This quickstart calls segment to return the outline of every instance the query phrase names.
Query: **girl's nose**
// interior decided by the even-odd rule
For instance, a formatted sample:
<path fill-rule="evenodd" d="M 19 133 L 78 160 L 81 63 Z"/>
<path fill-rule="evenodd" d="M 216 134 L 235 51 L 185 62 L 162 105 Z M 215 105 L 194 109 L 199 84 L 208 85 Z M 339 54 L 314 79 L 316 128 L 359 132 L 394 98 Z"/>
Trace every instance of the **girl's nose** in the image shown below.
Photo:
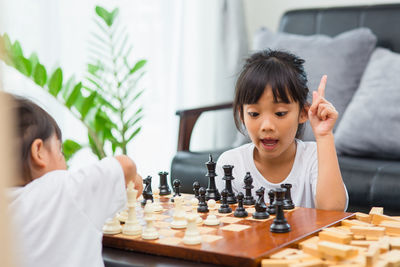
<path fill-rule="evenodd" d="M 262 122 L 261 129 L 263 131 L 274 131 L 275 129 L 274 123 L 272 119 L 268 117 L 265 117 Z"/>

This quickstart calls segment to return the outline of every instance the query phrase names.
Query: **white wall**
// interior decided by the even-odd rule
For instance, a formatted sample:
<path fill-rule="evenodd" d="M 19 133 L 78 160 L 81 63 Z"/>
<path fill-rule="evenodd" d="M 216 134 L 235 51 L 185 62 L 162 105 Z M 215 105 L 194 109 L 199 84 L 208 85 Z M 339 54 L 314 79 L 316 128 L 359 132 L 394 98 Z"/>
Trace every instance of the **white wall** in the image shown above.
<path fill-rule="evenodd" d="M 284 12 L 290 10 L 294 9 L 322 7 L 347 6 L 393 3 L 400 3 L 400 0 L 384 0 L 386 1 L 373 0 L 318 0 L 320 1 L 312 0 L 243 0 L 247 27 L 247 32 L 249 44 L 249 48 L 252 48 L 252 37 L 254 34 L 261 26 L 265 26 L 271 30 L 276 31 L 279 25 L 279 21 Z"/>

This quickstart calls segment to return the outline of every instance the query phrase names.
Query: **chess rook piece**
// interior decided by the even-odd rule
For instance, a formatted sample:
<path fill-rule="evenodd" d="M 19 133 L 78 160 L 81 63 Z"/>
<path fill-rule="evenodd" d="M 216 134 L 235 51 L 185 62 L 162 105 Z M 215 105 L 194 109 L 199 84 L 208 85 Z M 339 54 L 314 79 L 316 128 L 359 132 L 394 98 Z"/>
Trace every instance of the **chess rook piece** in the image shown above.
<path fill-rule="evenodd" d="M 174 202 L 174 198 L 178 196 L 181 196 L 180 191 L 180 189 L 181 181 L 177 179 L 176 178 L 173 182 L 173 185 L 174 195 L 171 199 L 171 202 Z"/>
<path fill-rule="evenodd" d="M 220 195 L 216 186 L 215 182 L 215 178 L 217 175 L 215 171 L 216 167 L 216 164 L 213 160 L 211 153 L 209 156 L 209 161 L 205 163 L 207 167 L 207 172 L 205 176 L 208 177 L 208 186 L 206 192 L 206 201 L 210 200 L 208 199 L 213 199 L 217 201 L 220 200 Z"/>
<path fill-rule="evenodd" d="M 219 209 L 218 210 L 219 213 L 231 213 L 232 211 L 232 210 L 229 205 L 227 201 L 228 195 L 228 191 L 225 189 L 224 188 L 221 192 L 221 205 Z"/>
<path fill-rule="evenodd" d="M 291 191 L 292 185 L 287 183 L 288 184 L 281 184 L 281 188 L 285 188 L 286 190 L 285 196 L 283 202 L 284 200 L 284 204 L 283 209 L 286 210 L 294 209 L 295 206 L 292 200 L 291 195 Z"/>
<path fill-rule="evenodd" d="M 239 192 L 237 196 L 238 203 L 238 207 L 236 209 L 233 216 L 241 218 L 249 216 L 248 215 L 248 213 L 243 206 L 243 202 L 244 194 L 241 192 Z"/>
<path fill-rule="evenodd" d="M 204 222 L 205 225 L 212 226 L 219 225 L 220 223 L 215 213 L 216 209 L 216 203 L 214 199 L 209 199 L 207 203 L 210 211 L 205 221 Z"/>
<path fill-rule="evenodd" d="M 225 180 L 226 184 L 225 185 L 225 189 L 226 189 L 228 193 L 227 198 L 227 203 L 229 204 L 233 204 L 237 203 L 237 201 L 234 192 L 233 194 L 232 184 L 232 180 L 234 180 L 234 178 L 232 175 L 232 170 L 234 166 L 232 165 L 223 165 L 222 167 L 224 171 L 224 177 L 221 179 Z"/>
<path fill-rule="evenodd" d="M 184 244 L 189 245 L 195 245 L 200 244 L 202 239 L 199 231 L 197 227 L 196 218 L 197 217 L 193 214 L 190 214 L 186 216 L 187 222 L 187 227 L 183 240 L 182 240 Z"/>
<path fill-rule="evenodd" d="M 174 206 L 175 206 L 173 215 L 173 219 L 170 225 L 171 225 L 171 228 L 182 229 L 182 228 L 186 228 L 187 224 L 186 217 L 186 213 L 184 209 L 183 203 L 184 201 L 183 197 L 179 196 L 176 196 L 175 199 Z"/>
<path fill-rule="evenodd" d="M 265 219 L 269 218 L 269 213 L 265 210 L 267 209 L 266 205 L 264 201 L 264 194 L 265 190 L 264 187 L 262 187 L 256 191 L 256 196 L 257 194 L 258 198 L 255 205 L 255 211 L 252 216 L 253 216 L 254 219 Z"/>
<path fill-rule="evenodd" d="M 196 198 L 199 200 L 199 198 L 200 194 L 199 196 L 200 183 L 197 181 L 196 180 L 193 184 L 193 189 L 195 197 Z"/>
<path fill-rule="evenodd" d="M 245 189 L 245 194 L 243 202 L 244 205 L 253 205 L 255 204 L 255 200 L 252 195 L 251 190 L 255 187 L 251 184 L 253 183 L 253 179 L 250 174 L 250 172 L 247 172 L 244 178 L 244 182 L 245 186 L 242 188 Z"/>
<path fill-rule="evenodd" d="M 269 199 L 269 203 L 270 203 L 268 207 L 267 208 L 267 212 L 270 214 L 275 214 L 276 212 L 276 210 L 273 201 L 274 203 L 274 198 L 275 194 L 273 189 L 271 189 L 268 193 Z"/>
<path fill-rule="evenodd" d="M 209 211 L 208 208 L 206 201 L 206 195 L 205 197 L 206 191 L 206 189 L 202 187 L 200 187 L 199 192 L 200 196 L 199 198 L 199 202 L 198 206 L 197 211 L 201 213 L 205 213 Z"/>
<path fill-rule="evenodd" d="M 274 203 L 276 210 L 276 216 L 273 222 L 270 227 L 270 231 L 276 233 L 285 233 L 290 231 L 291 230 L 290 226 L 284 216 L 284 212 L 283 208 L 284 204 L 284 197 L 286 192 L 286 188 L 278 188 L 276 189 L 275 190 L 275 199 Z"/>
<path fill-rule="evenodd" d="M 159 237 L 157 230 L 154 225 L 154 222 L 156 219 L 154 215 L 153 208 L 153 204 L 152 202 L 149 198 L 146 202 L 144 209 L 144 218 L 146 222 L 146 225 L 142 233 L 142 238 L 147 240 L 151 240 L 156 239 Z"/>
<path fill-rule="evenodd" d="M 153 197 L 152 190 L 151 186 L 152 178 L 151 176 L 147 176 L 144 180 L 143 178 L 143 182 L 145 185 L 142 195 L 143 197 L 143 199 L 141 203 L 142 206 L 146 205 L 147 200 L 151 200 L 152 203 L 153 201 Z"/>
<path fill-rule="evenodd" d="M 158 173 L 160 178 L 160 183 L 159 187 L 158 187 L 160 191 L 160 195 L 162 196 L 171 194 L 171 191 L 168 185 L 167 178 L 168 172 L 160 172 Z"/>

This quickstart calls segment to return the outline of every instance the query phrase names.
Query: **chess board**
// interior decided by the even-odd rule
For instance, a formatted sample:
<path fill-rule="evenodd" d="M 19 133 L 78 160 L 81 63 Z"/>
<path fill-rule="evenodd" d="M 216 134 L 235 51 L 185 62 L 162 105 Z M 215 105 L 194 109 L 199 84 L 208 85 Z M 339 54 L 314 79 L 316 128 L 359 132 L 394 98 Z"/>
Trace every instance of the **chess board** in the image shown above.
<path fill-rule="evenodd" d="M 202 243 L 198 245 L 185 245 L 182 241 L 186 229 L 179 230 L 170 228 L 173 212 L 173 205 L 168 197 L 161 197 L 161 202 L 164 210 L 156 215 L 157 219 L 155 225 L 159 234 L 159 238 L 155 240 L 145 240 L 138 236 L 130 236 L 122 234 L 110 235 L 104 235 L 103 240 L 104 246 L 153 254 L 201 262 L 233 266 L 259 266 L 262 259 L 282 248 L 313 234 L 326 227 L 338 224 L 342 220 L 354 216 L 352 213 L 333 211 L 328 211 L 297 207 L 293 210 L 285 211 L 285 216 L 292 229 L 289 233 L 273 233 L 269 231 L 274 216 L 264 220 L 256 220 L 251 217 L 254 207 L 246 207 L 250 215 L 246 218 L 236 218 L 232 214 L 217 214 L 221 223 L 217 226 L 208 226 L 202 225 L 198 226 L 202 239 Z M 184 194 L 185 202 L 185 208 L 189 213 L 191 209 L 189 202 L 193 196 Z M 136 215 L 144 227 L 143 208 L 139 207 Z M 206 218 L 208 214 L 201 214 L 202 219 Z M 235 209 L 234 204 L 231 209 Z"/>

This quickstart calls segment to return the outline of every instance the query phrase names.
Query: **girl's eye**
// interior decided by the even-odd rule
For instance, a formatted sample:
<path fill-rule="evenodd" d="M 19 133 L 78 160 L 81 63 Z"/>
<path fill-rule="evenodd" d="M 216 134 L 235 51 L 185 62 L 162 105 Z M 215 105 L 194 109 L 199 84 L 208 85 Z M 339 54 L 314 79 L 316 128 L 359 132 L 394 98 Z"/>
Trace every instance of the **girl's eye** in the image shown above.
<path fill-rule="evenodd" d="M 254 112 L 248 112 L 248 115 L 251 117 L 257 117 L 259 114 L 260 113 Z"/>
<path fill-rule="evenodd" d="M 286 115 L 288 112 L 286 111 L 284 112 L 277 112 L 275 113 L 278 117 L 282 117 Z"/>

